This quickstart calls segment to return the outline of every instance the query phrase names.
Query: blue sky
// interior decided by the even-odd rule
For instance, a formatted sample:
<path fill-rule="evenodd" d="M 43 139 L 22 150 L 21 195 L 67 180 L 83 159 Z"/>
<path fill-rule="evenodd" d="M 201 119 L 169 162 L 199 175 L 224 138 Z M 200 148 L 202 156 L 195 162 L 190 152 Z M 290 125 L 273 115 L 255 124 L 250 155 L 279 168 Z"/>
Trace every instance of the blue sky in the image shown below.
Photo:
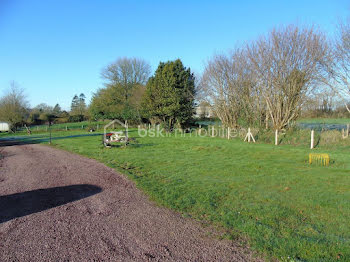
<path fill-rule="evenodd" d="M 99 77 L 102 68 L 119 57 L 141 57 L 150 63 L 154 72 L 160 61 L 166 61 L 180 58 L 186 66 L 199 73 L 203 70 L 205 61 L 216 53 L 224 52 L 242 43 L 252 40 L 276 26 L 294 23 L 301 25 L 315 24 L 328 33 L 332 34 L 339 20 L 350 15 L 350 3 L 346 0 L 272 1 L 165 1 L 82 1 L 50 0 L 40 1 L 0 0 L 0 95 L 8 88 L 13 79 L 24 89 L 32 106 L 42 103 L 53 105 L 58 103 L 65 109 L 69 109 L 71 100 L 74 94 L 84 93 L 89 100 L 93 92 L 102 86 L 103 80 Z"/>

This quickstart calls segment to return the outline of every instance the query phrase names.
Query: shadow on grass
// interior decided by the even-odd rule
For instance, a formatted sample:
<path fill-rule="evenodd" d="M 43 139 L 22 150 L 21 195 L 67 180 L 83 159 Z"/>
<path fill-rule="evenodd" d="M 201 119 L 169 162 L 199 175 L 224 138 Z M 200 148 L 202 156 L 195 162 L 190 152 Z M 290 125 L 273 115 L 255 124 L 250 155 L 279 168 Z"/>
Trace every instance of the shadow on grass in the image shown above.
<path fill-rule="evenodd" d="M 2 196 L 0 196 L 0 224 L 14 219 L 49 209 L 82 199 L 96 194 L 102 191 L 101 187 L 87 184 L 82 184 L 80 185 L 75 185 L 42 189 Z"/>

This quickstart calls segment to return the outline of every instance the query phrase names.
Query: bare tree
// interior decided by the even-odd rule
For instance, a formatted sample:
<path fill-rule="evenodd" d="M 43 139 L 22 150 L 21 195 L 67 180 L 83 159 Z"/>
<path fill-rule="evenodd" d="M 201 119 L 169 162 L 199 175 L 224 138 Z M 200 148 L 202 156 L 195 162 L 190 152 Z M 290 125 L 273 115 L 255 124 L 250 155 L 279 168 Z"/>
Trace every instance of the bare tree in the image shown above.
<path fill-rule="evenodd" d="M 11 126 L 11 130 L 15 131 L 17 127 L 24 123 L 28 112 L 28 103 L 23 89 L 19 88 L 19 86 L 13 81 L 11 84 L 10 88 L 6 93 L 0 100 L 0 120 L 8 122 Z"/>
<path fill-rule="evenodd" d="M 214 107 L 215 114 L 219 117 L 223 124 L 227 126 L 236 127 L 239 125 L 239 120 L 252 124 L 261 122 L 261 114 L 262 104 L 256 79 L 256 75 L 247 57 L 246 49 L 237 49 L 232 51 L 230 55 L 216 55 L 209 61 L 205 69 L 202 79 L 202 84 L 208 96 Z"/>
<path fill-rule="evenodd" d="M 242 123 L 251 125 L 256 124 L 267 127 L 269 122 L 272 122 L 273 127 L 280 130 L 286 127 L 299 116 L 300 111 L 306 96 L 320 84 L 324 84 L 327 74 L 327 70 L 332 61 L 331 51 L 325 35 L 311 28 L 301 29 L 293 25 L 286 27 L 272 30 L 268 35 L 260 38 L 244 47 L 233 50 L 230 55 L 215 55 L 207 64 L 202 79 L 202 83 L 210 101 L 214 106 L 215 113 L 225 125 L 236 127 Z"/>
<path fill-rule="evenodd" d="M 101 74 L 103 78 L 108 81 L 105 84 L 106 87 L 114 87 L 119 89 L 123 96 L 125 101 L 128 101 L 133 93 L 135 88 L 139 85 L 145 85 L 150 75 L 150 66 L 147 62 L 142 59 L 136 58 L 125 58 L 120 58 L 103 69 Z"/>
<path fill-rule="evenodd" d="M 282 129 L 288 126 L 289 123 L 297 118 L 300 112 L 304 96 L 310 92 L 321 83 L 325 77 L 325 69 L 329 62 L 330 49 L 325 36 L 312 28 L 307 28 L 301 29 L 292 25 L 284 28 L 272 30 L 267 37 L 262 37 L 254 43 L 248 46 L 248 57 L 255 69 L 262 96 L 265 101 L 268 112 L 275 129 Z"/>
<path fill-rule="evenodd" d="M 330 67 L 331 78 L 332 81 L 327 82 L 340 97 L 343 101 L 348 112 L 350 113 L 350 109 L 348 105 L 348 101 L 350 97 L 350 19 L 345 22 L 340 23 L 337 38 L 335 42 L 334 49 L 334 63 L 332 67 Z"/>
<path fill-rule="evenodd" d="M 126 120 L 135 120 L 140 119 L 140 109 L 142 96 L 145 91 L 145 86 L 150 75 L 150 65 L 142 59 L 136 58 L 120 58 L 115 61 L 102 70 L 101 75 L 104 80 L 106 80 L 105 84 L 105 88 L 101 89 L 94 95 L 89 108 L 89 112 L 93 118 L 120 118 Z"/>

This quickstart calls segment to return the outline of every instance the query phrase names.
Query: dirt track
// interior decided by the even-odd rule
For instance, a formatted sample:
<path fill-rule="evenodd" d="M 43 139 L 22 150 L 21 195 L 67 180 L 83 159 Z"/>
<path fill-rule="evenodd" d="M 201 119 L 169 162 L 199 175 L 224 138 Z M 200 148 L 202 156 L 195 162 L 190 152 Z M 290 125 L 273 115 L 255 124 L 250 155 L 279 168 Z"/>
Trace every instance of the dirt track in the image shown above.
<path fill-rule="evenodd" d="M 169 210 L 158 207 L 147 199 L 129 180 L 107 167 L 95 161 L 59 150 L 39 145 L 17 145 L 15 146 L 0 147 L 0 152 L 4 157 L 0 162 L 0 261 L 252 261 L 251 253 L 246 247 L 241 247 L 229 241 L 217 240 L 210 229 L 205 229 L 198 223 Z"/>

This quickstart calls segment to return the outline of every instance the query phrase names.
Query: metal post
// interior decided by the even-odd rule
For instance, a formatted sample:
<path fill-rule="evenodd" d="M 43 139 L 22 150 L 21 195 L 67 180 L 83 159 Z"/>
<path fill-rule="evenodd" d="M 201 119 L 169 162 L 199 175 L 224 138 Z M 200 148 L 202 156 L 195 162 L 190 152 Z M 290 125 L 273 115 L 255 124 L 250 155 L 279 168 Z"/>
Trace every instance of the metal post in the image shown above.
<path fill-rule="evenodd" d="M 49 129 L 50 133 L 49 138 L 50 136 L 49 141 L 50 146 L 51 145 L 52 139 L 51 127 L 51 123 L 49 121 Z"/>

